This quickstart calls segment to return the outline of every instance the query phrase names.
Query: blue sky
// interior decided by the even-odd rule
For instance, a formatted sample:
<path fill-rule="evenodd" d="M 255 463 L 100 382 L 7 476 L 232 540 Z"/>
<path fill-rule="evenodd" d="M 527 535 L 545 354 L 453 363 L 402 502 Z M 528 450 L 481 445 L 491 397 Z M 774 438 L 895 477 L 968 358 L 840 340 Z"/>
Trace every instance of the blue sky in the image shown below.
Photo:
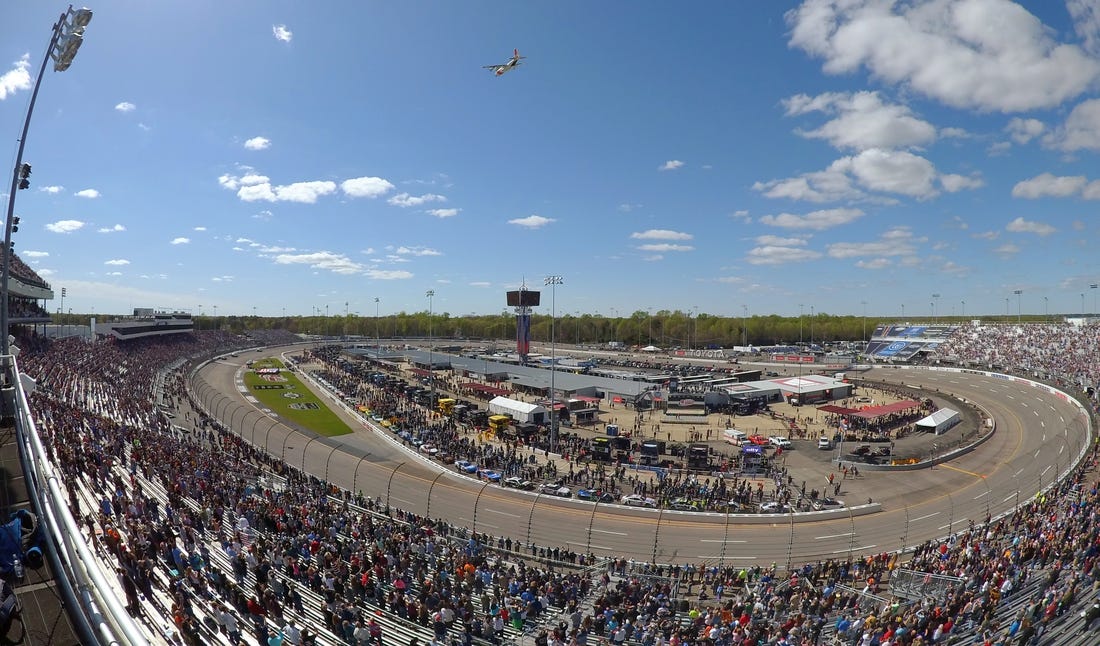
<path fill-rule="evenodd" d="M 564 276 L 555 298 L 557 312 L 617 315 L 666 309 L 726 315 L 816 312 L 922 317 L 933 314 L 1004 314 L 1007 298 L 1026 313 L 1092 311 L 1100 272 L 1096 249 L 1100 192 L 1100 10 L 1093 0 L 1060 2 L 811 0 L 806 2 L 462 2 L 98 2 L 77 59 L 66 73 L 46 72 L 24 158 L 33 165 L 32 188 L 18 193 L 16 251 L 49 281 L 74 312 L 124 313 L 137 306 L 266 315 L 359 312 L 426 311 L 431 288 L 435 313 L 500 313 L 507 289 L 540 286 L 548 273 Z M 0 22 L 0 127 L 7 133 L 11 158 L 51 25 L 65 6 L 22 2 Z M 481 66 L 506 61 L 515 47 L 527 57 L 522 67 L 498 78 Z"/>

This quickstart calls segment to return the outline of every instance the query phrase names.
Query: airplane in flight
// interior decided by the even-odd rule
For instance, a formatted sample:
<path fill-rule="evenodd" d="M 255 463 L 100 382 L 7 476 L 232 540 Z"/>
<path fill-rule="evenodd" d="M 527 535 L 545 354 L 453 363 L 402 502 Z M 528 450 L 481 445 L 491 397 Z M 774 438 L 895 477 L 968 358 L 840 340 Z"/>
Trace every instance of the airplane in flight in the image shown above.
<path fill-rule="evenodd" d="M 507 62 L 503 64 L 482 66 L 486 69 L 493 70 L 495 76 L 501 76 L 507 72 L 512 70 L 522 64 L 521 60 L 527 58 L 519 55 L 518 48 L 514 50 L 513 57 Z"/>

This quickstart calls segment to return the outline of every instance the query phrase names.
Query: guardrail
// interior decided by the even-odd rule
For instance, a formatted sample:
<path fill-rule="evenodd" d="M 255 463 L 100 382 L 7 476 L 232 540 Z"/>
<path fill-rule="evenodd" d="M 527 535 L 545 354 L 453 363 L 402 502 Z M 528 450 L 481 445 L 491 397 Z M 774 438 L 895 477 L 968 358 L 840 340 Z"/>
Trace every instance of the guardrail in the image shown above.
<path fill-rule="evenodd" d="M 27 491 L 49 545 L 44 551 L 54 572 L 56 585 L 69 611 L 69 616 L 82 643 L 112 645 L 141 645 L 149 643 L 107 582 L 96 557 L 88 548 L 78 525 L 70 513 L 62 487 L 62 477 L 54 468 L 49 453 L 41 442 L 27 399 L 28 390 L 33 390 L 33 380 L 27 379 L 26 385 L 13 355 L 0 356 L 0 396 L 5 414 L 13 416 Z"/>

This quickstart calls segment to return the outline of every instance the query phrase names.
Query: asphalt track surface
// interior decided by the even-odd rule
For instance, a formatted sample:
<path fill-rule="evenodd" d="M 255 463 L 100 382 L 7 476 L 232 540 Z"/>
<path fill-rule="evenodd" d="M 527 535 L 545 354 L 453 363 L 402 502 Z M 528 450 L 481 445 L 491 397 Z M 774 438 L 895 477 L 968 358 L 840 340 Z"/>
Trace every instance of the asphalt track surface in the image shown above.
<path fill-rule="evenodd" d="M 902 550 L 967 529 L 970 524 L 1011 512 L 1070 471 L 1089 442 L 1086 418 L 1077 405 L 1037 387 L 985 375 L 906 369 L 876 368 L 864 375 L 867 379 L 948 392 L 977 404 L 996 420 L 997 432 L 977 449 L 929 469 L 895 472 L 863 472 L 877 503 L 861 515 L 858 507 L 822 518 L 823 514 L 728 515 L 639 509 L 515 491 L 462 476 L 454 468 L 428 461 L 394 441 L 392 433 L 353 422 L 354 434 L 329 439 L 290 428 L 246 398 L 239 375 L 249 357 L 246 353 L 207 364 L 192 381 L 192 392 L 208 411 L 244 438 L 295 466 L 344 488 L 378 498 L 397 508 L 526 543 L 657 563 L 798 564 L 823 560 Z M 265 349 L 265 356 L 301 351 L 301 346 Z"/>

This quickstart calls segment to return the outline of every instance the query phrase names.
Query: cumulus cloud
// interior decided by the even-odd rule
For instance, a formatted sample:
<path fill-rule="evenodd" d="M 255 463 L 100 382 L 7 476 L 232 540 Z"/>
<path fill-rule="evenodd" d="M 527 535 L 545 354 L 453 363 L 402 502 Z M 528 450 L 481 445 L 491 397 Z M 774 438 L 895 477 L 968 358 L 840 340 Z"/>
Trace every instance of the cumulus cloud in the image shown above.
<path fill-rule="evenodd" d="M 124 101 L 115 105 L 114 108 L 117 111 L 125 113 L 131 112 L 136 109 L 136 105 L 130 102 Z"/>
<path fill-rule="evenodd" d="M 458 208 L 439 208 L 437 209 L 430 209 L 425 212 L 431 215 L 440 218 L 446 218 L 455 216 L 462 210 Z"/>
<path fill-rule="evenodd" d="M 204 232 L 208 229 L 204 226 L 197 226 L 192 228 L 194 229 L 192 230 L 199 232 Z"/>
<path fill-rule="evenodd" d="M 55 222 L 46 224 L 45 227 L 48 231 L 55 233 L 71 233 L 79 230 L 85 226 L 84 222 L 76 220 L 62 220 Z"/>
<path fill-rule="evenodd" d="M 1012 243 L 1007 243 L 994 248 L 992 251 L 999 256 L 1006 257 L 1016 254 L 1021 250 L 1020 247 Z"/>
<path fill-rule="evenodd" d="M 101 195 L 99 191 L 95 189 L 84 189 L 73 194 L 76 196 L 89 199 L 93 199 L 97 198 Z"/>
<path fill-rule="evenodd" d="M 336 274 L 349 275 L 358 274 L 364 272 L 364 266 L 349 259 L 346 255 L 327 251 L 321 251 L 312 253 L 298 254 L 282 254 L 275 256 L 274 261 L 278 264 L 304 264 L 314 269 L 325 270 Z"/>
<path fill-rule="evenodd" d="M 655 244 L 646 244 L 636 247 L 640 250 L 643 251 L 659 253 L 674 252 L 684 252 L 693 251 L 694 247 L 690 245 L 682 245 L 667 243 L 657 243 Z"/>
<path fill-rule="evenodd" d="M 789 213 L 783 213 L 775 215 L 766 215 L 759 218 L 759 222 L 767 225 L 791 229 L 820 231 L 850 223 L 864 215 L 863 210 L 852 208 L 838 208 L 813 211 L 804 215 L 797 215 Z"/>
<path fill-rule="evenodd" d="M 190 238 L 184 237 L 176 237 L 170 241 L 170 244 L 175 245 L 187 244 L 191 242 Z"/>
<path fill-rule="evenodd" d="M 97 233 L 111 233 L 125 231 L 126 227 L 120 224 L 116 224 L 109 227 L 104 227 L 97 229 Z"/>
<path fill-rule="evenodd" d="M 1083 40 L 1085 49 L 1094 56 L 1100 55 L 1100 8 L 1094 0 L 1067 0 L 1066 5 L 1074 23 L 1075 32 Z"/>
<path fill-rule="evenodd" d="M 1014 117 L 1009 122 L 1005 128 L 1012 140 L 1017 143 L 1022 145 L 1027 143 L 1043 134 L 1046 130 L 1046 126 L 1042 121 L 1032 118 L 1024 118 Z"/>
<path fill-rule="evenodd" d="M 1018 182 L 1012 189 L 1012 196 L 1017 198 L 1036 199 L 1043 197 L 1067 197 L 1080 192 L 1085 188 L 1088 179 L 1084 176 L 1056 176 L 1047 172 L 1032 178 Z"/>
<path fill-rule="evenodd" d="M 870 257 L 872 260 L 876 258 L 895 258 L 899 257 L 917 259 L 917 245 L 928 241 L 923 237 L 916 237 L 908 227 L 896 227 L 886 231 L 878 240 L 863 242 L 840 242 L 827 245 L 827 252 L 830 258 L 842 259 Z M 873 268 L 868 265 L 864 268 Z"/>
<path fill-rule="evenodd" d="M 360 197 L 375 198 L 383 195 L 395 188 L 391 182 L 379 177 L 366 176 L 348 179 L 341 182 L 340 187 L 346 196 L 357 198 Z"/>
<path fill-rule="evenodd" d="M 1082 102 L 1075 106 L 1062 124 L 1045 135 L 1042 140 L 1044 146 L 1050 147 L 1069 152 L 1080 150 L 1100 150 L 1100 99 L 1091 99 Z"/>
<path fill-rule="evenodd" d="M 1057 231 L 1053 226 L 1041 222 L 1025 220 L 1023 217 L 1017 217 L 1006 225 L 1006 231 L 1017 233 L 1030 233 L 1042 236 L 1047 236 Z"/>
<path fill-rule="evenodd" d="M 33 250 L 27 251 L 20 252 L 20 255 L 29 258 L 39 258 L 48 257 L 50 253 L 43 251 L 38 251 Z"/>
<path fill-rule="evenodd" d="M 53 185 L 51 186 L 44 186 L 39 188 L 39 191 L 51 194 L 56 194 L 61 192 L 65 188 L 61 186 Z"/>
<path fill-rule="evenodd" d="M 523 218 L 508 220 L 508 223 L 526 228 L 533 229 L 541 228 L 556 221 L 556 219 L 548 218 L 538 215 L 533 215 Z"/>
<path fill-rule="evenodd" d="M 657 169 L 661 171 L 666 171 L 675 170 L 680 168 L 684 166 L 684 162 L 679 160 L 668 160 Z"/>
<path fill-rule="evenodd" d="M 827 93 L 813 97 L 803 94 L 793 96 L 783 101 L 789 116 L 805 114 L 818 111 L 837 116 L 817 129 L 795 131 L 802 136 L 825 140 L 838 149 L 866 150 L 873 148 L 903 148 L 922 145 L 934 141 L 937 129 L 931 124 L 914 116 L 907 106 L 884 103 L 877 92 L 864 91 L 853 93 Z"/>
<path fill-rule="evenodd" d="M 412 247 L 400 246 L 395 249 L 394 253 L 398 255 L 425 256 L 441 256 L 443 254 L 437 250 L 425 247 Z"/>
<path fill-rule="evenodd" d="M 393 196 L 386 200 L 388 204 L 404 208 L 422 205 L 429 202 L 446 202 L 446 197 L 435 194 L 426 194 L 419 196 L 413 196 L 408 193 L 403 192 Z"/>
<path fill-rule="evenodd" d="M 645 231 L 632 233 L 630 237 L 634 239 L 665 240 L 691 240 L 694 236 L 691 234 L 669 230 L 661 229 L 652 229 Z"/>
<path fill-rule="evenodd" d="M 950 193 L 955 193 L 962 190 L 975 189 L 984 186 L 984 181 L 979 175 L 967 176 L 955 174 L 943 174 L 938 177 L 939 182 L 943 189 Z"/>
<path fill-rule="evenodd" d="M 336 192 L 336 183 L 331 181 L 314 181 L 300 182 L 284 185 L 271 185 L 269 177 L 253 172 L 249 172 L 242 176 L 224 174 L 218 178 L 219 185 L 227 189 L 236 191 L 238 198 L 245 202 L 264 201 L 272 202 L 283 201 L 313 204 L 321 196 Z"/>
<path fill-rule="evenodd" d="M 802 247 L 767 245 L 763 245 L 752 248 L 746 255 L 746 262 L 755 265 L 777 265 L 815 260 L 822 256 L 821 252 Z"/>
<path fill-rule="evenodd" d="M 112 259 L 104 262 L 105 265 L 116 266 L 122 266 L 129 265 L 131 261 L 124 259 Z"/>
<path fill-rule="evenodd" d="M 274 37 L 279 41 L 288 43 L 292 41 L 293 34 L 290 29 L 289 30 L 285 24 L 280 24 L 276 25 L 273 25 L 272 29 Z"/>
<path fill-rule="evenodd" d="M 368 269 L 364 274 L 369 278 L 379 280 L 399 280 L 412 278 L 414 274 L 404 270 L 390 270 Z"/>
<path fill-rule="evenodd" d="M 19 60 L 14 62 L 12 68 L 0 75 L 0 100 L 3 100 L 21 90 L 27 90 L 31 88 L 31 79 L 29 71 L 30 67 L 29 54 L 24 54 Z"/>
<path fill-rule="evenodd" d="M 257 136 L 246 140 L 243 145 L 246 149 L 256 151 L 263 150 L 269 148 L 271 143 L 269 139 L 261 136 Z"/>
<path fill-rule="evenodd" d="M 823 68 L 829 74 L 849 74 L 863 68 L 882 81 L 902 85 L 953 107 L 1010 112 L 1055 107 L 1087 90 L 1100 75 L 1100 61 L 1090 57 L 1081 47 L 1058 42 L 1052 37 L 1057 33 L 1021 6 L 1008 0 L 969 0 L 958 2 L 901 3 L 872 0 L 807 0 L 785 15 L 791 31 L 790 44 L 823 61 Z"/>
<path fill-rule="evenodd" d="M 980 186 L 982 180 L 954 175 L 941 175 L 928 159 L 907 151 L 872 148 L 834 161 L 825 170 L 806 173 L 797 177 L 778 179 L 754 183 L 753 188 L 768 197 L 817 202 L 866 199 L 870 197 L 868 193 L 890 193 L 926 200 L 939 194 L 938 183 L 948 190 L 958 190 Z M 880 200 L 888 198 L 876 197 Z"/>

